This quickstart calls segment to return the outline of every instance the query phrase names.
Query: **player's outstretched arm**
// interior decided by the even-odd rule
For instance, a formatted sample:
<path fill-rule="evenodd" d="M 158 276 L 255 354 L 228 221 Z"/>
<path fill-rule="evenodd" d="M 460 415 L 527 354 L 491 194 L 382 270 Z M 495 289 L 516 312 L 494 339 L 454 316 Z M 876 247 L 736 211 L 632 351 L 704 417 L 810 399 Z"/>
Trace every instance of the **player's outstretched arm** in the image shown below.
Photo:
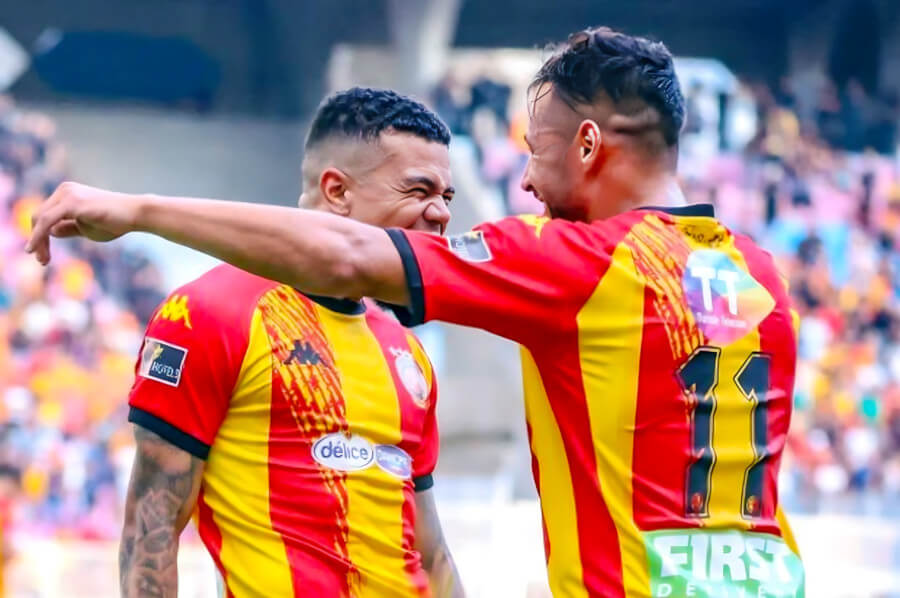
<path fill-rule="evenodd" d="M 154 596 L 175 598 L 177 594 L 177 556 L 180 534 L 189 519 L 197 500 L 203 469 L 203 461 L 176 447 L 152 432 L 135 426 L 136 454 L 126 502 L 125 517 L 119 553 L 120 590 L 123 598 Z"/>
<path fill-rule="evenodd" d="M 416 492 L 416 504 L 417 514 L 415 528 L 415 548 L 422 554 L 423 567 L 428 573 L 431 590 L 434 598 L 464 598 L 465 592 L 456 567 L 444 538 L 433 495 L 433 491 L 428 490 Z"/>
<path fill-rule="evenodd" d="M 45 265 L 50 259 L 49 237 L 82 236 L 95 241 L 107 241 L 133 231 L 148 232 L 219 258 L 260 276 L 288 284 L 309 293 L 350 298 L 371 297 L 399 305 L 408 304 L 408 293 L 401 258 L 384 230 L 331 214 L 303 209 L 210 200 L 116 193 L 74 183 L 63 183 L 34 215 L 32 235 L 26 247 Z"/>

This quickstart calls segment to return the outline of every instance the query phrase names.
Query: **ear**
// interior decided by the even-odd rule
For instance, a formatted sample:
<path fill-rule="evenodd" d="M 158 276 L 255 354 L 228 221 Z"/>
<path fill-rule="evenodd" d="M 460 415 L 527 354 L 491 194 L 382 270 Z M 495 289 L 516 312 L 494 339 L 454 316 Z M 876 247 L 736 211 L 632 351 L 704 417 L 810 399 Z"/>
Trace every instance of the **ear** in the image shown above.
<path fill-rule="evenodd" d="M 350 181 L 348 176 L 340 170 L 333 167 L 328 167 L 322 172 L 319 178 L 319 190 L 329 210 L 338 215 L 347 216 L 351 208 L 351 201 L 347 193 Z"/>
<path fill-rule="evenodd" d="M 579 150 L 579 157 L 582 163 L 586 165 L 593 165 L 601 155 L 602 151 L 603 139 L 599 125 L 593 120 L 588 119 L 581 122 L 578 128 L 576 139 L 576 143 Z"/>

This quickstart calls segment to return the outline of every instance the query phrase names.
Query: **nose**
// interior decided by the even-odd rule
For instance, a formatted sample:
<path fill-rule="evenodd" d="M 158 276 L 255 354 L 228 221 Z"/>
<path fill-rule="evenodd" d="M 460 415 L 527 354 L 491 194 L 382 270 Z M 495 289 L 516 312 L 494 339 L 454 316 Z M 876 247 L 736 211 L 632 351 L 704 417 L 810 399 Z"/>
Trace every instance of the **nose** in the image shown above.
<path fill-rule="evenodd" d="M 524 191 L 532 193 L 536 195 L 536 193 L 531 180 L 531 162 L 530 157 L 522 174 L 522 178 L 520 182 L 520 186 Z"/>
<path fill-rule="evenodd" d="M 431 201 L 425 209 L 423 213 L 423 218 L 431 225 L 438 227 L 442 234 L 449 222 L 451 216 L 449 208 L 443 198 L 440 199 Z"/>

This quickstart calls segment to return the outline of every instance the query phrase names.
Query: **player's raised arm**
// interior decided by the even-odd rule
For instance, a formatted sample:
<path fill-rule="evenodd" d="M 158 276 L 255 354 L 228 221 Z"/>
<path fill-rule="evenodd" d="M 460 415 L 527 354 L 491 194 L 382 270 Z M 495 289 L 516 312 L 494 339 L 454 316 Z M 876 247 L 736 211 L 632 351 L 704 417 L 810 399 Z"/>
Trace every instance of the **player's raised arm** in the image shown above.
<path fill-rule="evenodd" d="M 148 232 L 214 256 L 263 277 L 285 283 L 313 294 L 355 298 L 369 296 L 400 305 L 407 304 L 408 296 L 402 263 L 396 249 L 382 229 L 320 211 L 233 202 L 117 193 L 74 183 L 63 183 L 35 214 L 32 235 L 26 247 L 44 265 L 50 260 L 49 237 L 83 236 L 96 241 L 109 241 L 130 232 Z"/>
<path fill-rule="evenodd" d="M 125 518 L 119 553 L 120 581 L 121 595 L 126 598 L 142 596 L 177 596 L 177 557 L 180 534 L 189 519 L 197 500 L 203 469 L 203 461 L 140 426 L 135 426 L 136 454 L 126 503 Z"/>

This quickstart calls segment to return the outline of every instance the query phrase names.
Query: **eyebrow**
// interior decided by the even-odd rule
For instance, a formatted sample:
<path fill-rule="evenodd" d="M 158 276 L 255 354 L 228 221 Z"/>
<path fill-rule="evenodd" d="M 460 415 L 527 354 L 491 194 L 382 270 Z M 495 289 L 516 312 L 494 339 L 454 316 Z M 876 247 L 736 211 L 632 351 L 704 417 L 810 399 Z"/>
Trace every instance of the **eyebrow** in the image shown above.
<path fill-rule="evenodd" d="M 438 188 L 437 184 L 430 177 L 424 176 L 413 176 L 403 179 L 402 184 L 407 187 L 413 187 L 411 186 L 421 185 L 426 187 L 430 190 L 434 190 Z M 449 186 L 443 190 L 442 194 L 455 194 L 455 187 Z"/>
<path fill-rule="evenodd" d="M 524 136 L 523 134 L 523 139 L 530 150 L 533 150 L 533 147 L 531 142 L 529 139 L 527 134 L 525 134 Z"/>

